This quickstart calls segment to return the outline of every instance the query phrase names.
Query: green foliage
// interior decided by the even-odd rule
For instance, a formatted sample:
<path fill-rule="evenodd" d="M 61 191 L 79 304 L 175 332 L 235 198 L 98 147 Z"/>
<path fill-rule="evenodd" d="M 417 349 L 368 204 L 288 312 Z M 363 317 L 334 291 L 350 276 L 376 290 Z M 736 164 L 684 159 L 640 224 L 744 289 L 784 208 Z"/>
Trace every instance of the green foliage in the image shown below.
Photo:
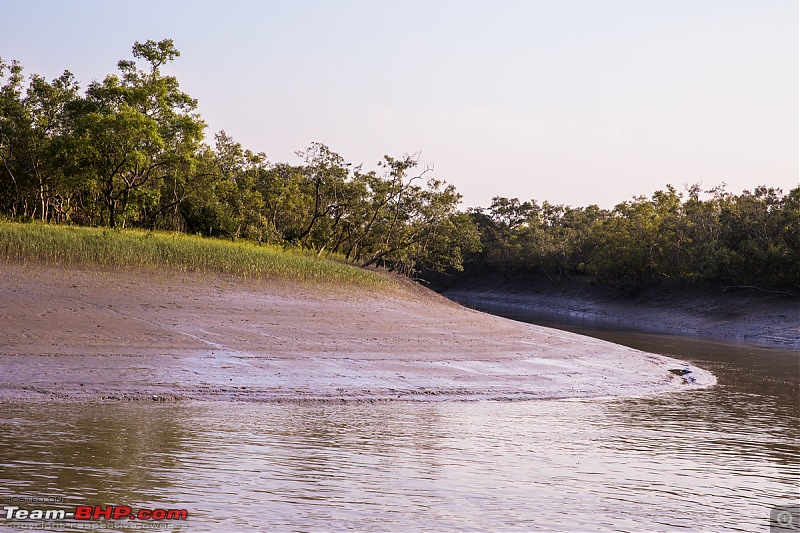
<path fill-rule="evenodd" d="M 11 219 L 74 223 L 78 225 L 177 230 L 208 237 L 239 239 L 343 256 L 346 260 L 366 266 L 378 264 L 410 274 L 422 268 L 461 269 L 463 253 L 478 250 L 480 243 L 472 220 L 456 211 L 461 198 L 452 186 L 430 179 L 424 187 L 416 183 L 429 169 L 416 176 L 407 175 L 419 164 L 416 156 L 384 157 L 377 170 L 365 172 L 319 142 L 298 153 L 301 164 L 269 163 L 265 154 L 248 151 L 222 130 L 215 137 L 214 147 L 203 143 L 204 122 L 196 112 L 197 102 L 181 90 L 176 78 L 163 73 L 161 69 L 181 55 L 170 39 L 133 43 L 131 59 L 117 62 L 118 72 L 90 84 L 82 94 L 69 72 L 49 83 L 35 75 L 25 88 L 21 65 L 0 63 L 0 211 Z M 140 69 L 136 60 L 147 64 Z"/>
<path fill-rule="evenodd" d="M 0 201 L 5 212 L 11 215 L 43 220 L 68 218 L 69 214 L 69 202 L 61 193 L 75 183 L 73 177 L 65 172 L 65 162 L 70 155 L 64 140 L 64 133 L 68 127 L 66 108 L 77 97 L 78 87 L 71 74 L 67 71 L 50 83 L 37 75 L 33 75 L 27 88 L 23 91 L 22 67 L 15 62 L 7 66 L 0 59 L 0 79 L 8 72 L 8 80 L 0 89 L 0 176 L 3 186 L 0 192 Z"/>
<path fill-rule="evenodd" d="M 706 191 L 707 198 L 702 200 L 700 186 L 689 187 L 685 196 L 669 184 L 664 191 L 656 191 L 650 198 L 640 197 L 619 204 L 612 210 L 603 210 L 595 206 L 580 208 L 550 205 L 546 201 L 540 208 L 535 201 L 521 203 L 518 199 L 495 198 L 488 210 L 474 210 L 471 215 L 482 235 L 483 248 L 480 254 L 472 254 L 467 264 L 470 271 L 537 272 L 568 276 L 574 273 L 586 273 L 604 282 L 640 285 L 668 279 L 686 282 L 716 282 L 728 285 L 772 285 L 799 288 L 800 284 L 800 187 L 785 195 L 778 189 L 762 186 L 735 196 L 719 187 Z"/>
<path fill-rule="evenodd" d="M 45 225 L 38 223 L 28 224 L 0 222 L 0 257 L 8 261 L 47 263 L 58 266 L 91 266 L 124 268 L 128 267 L 185 272 L 216 273 L 254 279 L 282 279 L 321 283 L 346 283 L 367 286 L 392 286 L 392 280 L 375 272 L 355 267 L 335 258 L 320 257 L 316 254 L 299 251 L 284 250 L 280 247 L 256 245 L 248 242 L 235 243 L 216 239 L 209 239 L 177 233 Z"/>
<path fill-rule="evenodd" d="M 205 123 L 196 111 L 198 102 L 182 91 L 176 78 L 161 71 L 180 55 L 171 39 L 133 43 L 131 59 L 117 62 L 118 72 L 90 84 L 83 93 L 69 71 L 49 82 L 34 74 L 27 83 L 20 64 L 0 62 L 0 213 L 11 219 L 98 226 L 175 230 L 194 235 L 275 245 L 319 255 L 330 253 L 361 266 L 379 265 L 411 275 L 424 269 L 459 271 L 543 272 L 558 277 L 582 273 L 604 282 L 638 285 L 667 279 L 730 284 L 800 286 L 800 187 L 787 193 L 763 186 L 736 196 L 719 187 L 703 193 L 697 185 L 680 194 L 671 186 L 648 197 L 637 197 L 606 210 L 593 205 L 583 208 L 496 197 L 488 208 L 459 213 L 461 197 L 452 185 L 429 177 L 430 167 L 420 168 L 418 155 L 385 156 L 372 171 L 352 164 L 324 144 L 314 143 L 298 153 L 299 164 L 270 162 L 264 153 L 247 150 L 223 131 L 216 134 L 213 147 L 204 142 Z M 62 242 L 106 250 L 107 242 L 94 237 L 75 240 L 64 238 Z M 214 254 L 220 243 L 206 246 L 195 240 L 190 248 Z M 144 261 L 172 261 L 170 254 Z M 205 268 L 201 258 L 184 263 Z M 40 253 L 27 249 L 22 255 L 31 258 Z"/>
<path fill-rule="evenodd" d="M 163 188 L 189 178 L 186 174 L 199 150 L 205 124 L 195 112 L 197 102 L 181 91 L 175 78 L 161 75 L 159 67 L 179 55 L 169 39 L 160 42 L 134 43 L 133 56 L 146 59 L 150 64 L 150 71 L 140 70 L 134 61 L 119 61 L 118 66 L 121 76 L 109 75 L 101 82 L 94 82 L 87 88 L 85 97 L 74 99 L 68 107 L 72 128 L 70 132 L 71 149 L 77 154 L 77 166 L 89 179 L 89 186 L 101 194 L 106 213 L 108 226 L 115 227 L 121 214 L 122 223 L 140 226 L 152 225 L 153 214 L 158 212 Z"/>

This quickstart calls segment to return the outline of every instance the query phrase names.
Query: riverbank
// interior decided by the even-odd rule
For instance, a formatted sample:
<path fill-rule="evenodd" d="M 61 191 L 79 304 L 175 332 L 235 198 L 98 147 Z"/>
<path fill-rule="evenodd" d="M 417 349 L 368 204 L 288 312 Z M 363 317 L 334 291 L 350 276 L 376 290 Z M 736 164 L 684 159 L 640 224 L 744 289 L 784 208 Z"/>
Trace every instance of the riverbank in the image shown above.
<path fill-rule="evenodd" d="M 646 331 L 694 335 L 764 344 L 800 347 L 800 298 L 752 289 L 729 289 L 725 291 L 718 287 L 702 286 L 658 286 L 645 288 L 635 291 L 599 285 L 581 279 L 511 278 L 497 274 L 475 279 L 462 279 L 439 288 L 442 295 L 463 304 L 495 307 L 509 313 L 532 313 L 581 319 L 589 323 Z"/>
<path fill-rule="evenodd" d="M 397 287 L 371 290 L 275 280 L 247 280 L 219 275 L 135 269 L 61 268 L 33 263 L 8 262 L 0 265 L 0 351 L 3 363 L 0 397 L 13 399 L 94 400 L 231 400 L 279 402 L 424 400 L 512 400 L 639 395 L 714 383 L 713 375 L 694 367 L 688 376 L 679 376 L 686 363 L 590 338 L 516 322 L 466 309 L 414 284 L 398 282 Z"/>

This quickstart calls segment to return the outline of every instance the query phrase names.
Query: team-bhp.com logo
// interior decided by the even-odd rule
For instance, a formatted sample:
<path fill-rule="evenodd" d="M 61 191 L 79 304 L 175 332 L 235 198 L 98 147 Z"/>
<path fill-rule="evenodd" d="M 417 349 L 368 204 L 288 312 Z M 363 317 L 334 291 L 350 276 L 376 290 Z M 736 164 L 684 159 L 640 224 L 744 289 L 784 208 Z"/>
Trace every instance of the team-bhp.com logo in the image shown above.
<path fill-rule="evenodd" d="M 5 512 L 4 520 L 22 521 L 43 520 L 47 521 L 62 520 L 82 520 L 89 521 L 108 520 L 175 521 L 188 519 L 188 511 L 184 509 L 142 509 L 134 511 L 130 506 L 119 505 L 97 506 L 79 505 L 72 510 L 56 509 L 24 509 L 18 506 L 6 505 L 2 508 Z"/>

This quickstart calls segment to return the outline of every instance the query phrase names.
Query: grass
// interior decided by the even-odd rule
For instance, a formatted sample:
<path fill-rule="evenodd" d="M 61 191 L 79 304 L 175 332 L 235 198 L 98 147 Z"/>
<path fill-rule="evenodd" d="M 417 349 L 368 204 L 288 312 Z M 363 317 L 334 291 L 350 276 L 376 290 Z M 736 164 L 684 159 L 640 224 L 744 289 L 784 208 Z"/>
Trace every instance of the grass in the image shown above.
<path fill-rule="evenodd" d="M 280 279 L 307 282 L 353 284 L 363 286 L 389 286 L 394 283 L 386 276 L 327 257 L 319 257 L 311 252 L 295 250 L 285 250 L 281 247 L 197 237 L 178 233 L 46 225 L 39 223 L 26 223 L 0 222 L 0 260 L 43 263 L 62 267 L 93 266 L 105 268 L 137 268 L 186 272 L 213 273 L 237 276 L 248 279 Z"/>

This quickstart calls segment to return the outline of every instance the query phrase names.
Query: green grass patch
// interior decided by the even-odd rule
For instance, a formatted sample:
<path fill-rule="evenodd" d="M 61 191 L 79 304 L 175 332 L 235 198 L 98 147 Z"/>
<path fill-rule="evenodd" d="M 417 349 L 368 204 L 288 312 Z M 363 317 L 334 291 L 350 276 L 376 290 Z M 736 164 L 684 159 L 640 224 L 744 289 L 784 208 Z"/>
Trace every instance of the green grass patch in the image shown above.
<path fill-rule="evenodd" d="M 328 256 L 320 257 L 308 251 L 286 250 L 281 247 L 198 237 L 178 233 L 46 225 L 38 223 L 26 223 L 0 222 L 0 256 L 9 261 L 44 263 L 62 267 L 93 266 L 108 268 L 137 268 L 232 275 L 248 279 L 264 279 L 275 278 L 307 282 L 355 284 L 365 286 L 390 286 L 394 283 L 387 277 L 373 271 L 360 268 Z"/>

